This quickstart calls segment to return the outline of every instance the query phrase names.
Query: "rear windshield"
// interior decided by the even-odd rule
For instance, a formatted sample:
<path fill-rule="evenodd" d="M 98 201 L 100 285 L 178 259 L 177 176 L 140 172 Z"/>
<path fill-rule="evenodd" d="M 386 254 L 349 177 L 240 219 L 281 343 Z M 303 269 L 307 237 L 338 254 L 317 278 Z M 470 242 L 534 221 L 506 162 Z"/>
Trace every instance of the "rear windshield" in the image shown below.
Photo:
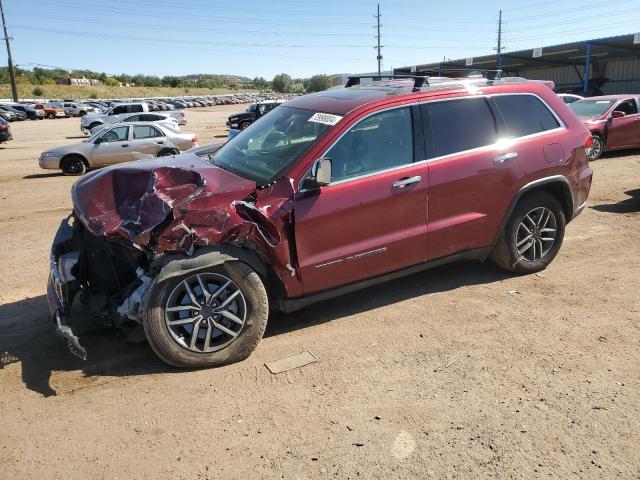
<path fill-rule="evenodd" d="M 592 117 L 599 116 L 605 113 L 615 102 L 614 100 L 580 100 L 568 105 L 578 116 L 587 117 Z"/>

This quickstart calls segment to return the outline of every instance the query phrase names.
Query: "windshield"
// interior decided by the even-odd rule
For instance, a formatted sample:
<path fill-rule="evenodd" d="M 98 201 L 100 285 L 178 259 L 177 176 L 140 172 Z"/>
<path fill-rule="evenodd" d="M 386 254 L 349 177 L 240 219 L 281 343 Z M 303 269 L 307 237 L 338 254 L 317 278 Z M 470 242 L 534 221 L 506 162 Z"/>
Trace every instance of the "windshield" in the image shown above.
<path fill-rule="evenodd" d="M 256 104 L 252 104 L 245 110 L 248 112 L 255 112 L 257 107 L 257 105 Z"/>
<path fill-rule="evenodd" d="M 585 117 L 595 117 L 603 114 L 616 102 L 613 100 L 579 100 L 568 105 L 578 116 Z"/>
<path fill-rule="evenodd" d="M 264 185 L 270 183 L 281 175 L 303 155 L 316 139 L 326 132 L 331 126 L 324 123 L 319 123 L 312 118 L 317 112 L 287 107 L 280 107 L 262 117 L 225 144 L 216 154 L 213 158 L 213 164 L 238 175 L 255 181 L 259 185 Z"/>

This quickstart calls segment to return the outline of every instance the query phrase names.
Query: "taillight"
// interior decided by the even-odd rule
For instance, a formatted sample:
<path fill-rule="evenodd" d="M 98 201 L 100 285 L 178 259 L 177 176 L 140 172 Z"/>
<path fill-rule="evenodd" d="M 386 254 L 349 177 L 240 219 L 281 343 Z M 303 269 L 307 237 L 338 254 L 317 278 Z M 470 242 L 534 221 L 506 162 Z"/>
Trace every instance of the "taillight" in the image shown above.
<path fill-rule="evenodd" d="M 590 136 L 584 141 L 584 146 L 587 162 L 587 164 L 592 153 L 591 151 L 593 143 L 593 141 L 592 136 Z"/>
<path fill-rule="evenodd" d="M 4 124 L 0 124 L 0 130 L 2 130 L 6 129 L 6 126 Z"/>
<path fill-rule="evenodd" d="M 193 137 L 192 139 L 192 143 L 197 143 L 198 140 L 197 137 Z"/>
<path fill-rule="evenodd" d="M 185 117 L 185 113 L 184 112 L 180 112 L 181 116 L 184 117 Z"/>

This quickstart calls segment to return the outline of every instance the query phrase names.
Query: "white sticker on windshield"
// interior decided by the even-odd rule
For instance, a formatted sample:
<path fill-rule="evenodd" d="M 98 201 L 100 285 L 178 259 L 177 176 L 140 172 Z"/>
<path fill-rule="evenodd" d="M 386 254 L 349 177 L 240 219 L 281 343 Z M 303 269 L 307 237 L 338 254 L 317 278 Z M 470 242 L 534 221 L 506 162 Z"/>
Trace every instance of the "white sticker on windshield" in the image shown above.
<path fill-rule="evenodd" d="M 611 103 L 611 101 L 596 101 L 597 104 L 607 104 Z"/>
<path fill-rule="evenodd" d="M 318 123 L 328 125 L 334 125 L 338 123 L 343 117 L 342 116 L 325 113 L 316 113 L 311 117 L 309 118 L 308 122 Z"/>

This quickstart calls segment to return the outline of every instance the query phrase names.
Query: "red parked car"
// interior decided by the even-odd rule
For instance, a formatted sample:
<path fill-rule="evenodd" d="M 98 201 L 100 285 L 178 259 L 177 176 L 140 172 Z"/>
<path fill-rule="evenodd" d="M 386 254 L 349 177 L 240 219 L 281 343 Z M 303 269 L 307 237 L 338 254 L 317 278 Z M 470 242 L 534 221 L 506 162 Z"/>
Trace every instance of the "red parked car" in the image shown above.
<path fill-rule="evenodd" d="M 56 108 L 51 106 L 47 104 L 38 103 L 33 106 L 34 109 L 43 111 L 45 118 L 52 119 L 61 118 L 65 118 L 66 116 L 64 109 L 60 108 Z"/>
<path fill-rule="evenodd" d="M 605 152 L 640 147 L 640 98 L 636 95 L 609 95 L 588 98 L 571 103 L 570 107 L 583 121 L 592 134 L 592 145 L 589 156 L 589 160 L 596 160 Z"/>
<path fill-rule="evenodd" d="M 106 318 L 124 328 L 127 324 L 142 326 L 153 349 L 162 360 L 176 366 L 214 366 L 245 359 L 259 343 L 271 310 L 290 312 L 310 304 L 417 271 L 461 259 L 492 260 L 505 269 L 521 274 L 541 271 L 553 260 L 561 245 L 566 226 L 586 205 L 592 174 L 585 155 L 592 137 L 580 121 L 545 83 L 524 81 L 441 81 L 430 86 L 423 77 L 359 84 L 359 78 L 351 79 L 347 88 L 299 97 L 283 104 L 220 147 L 204 148 L 167 159 L 127 163 L 92 172 L 75 183 L 72 194 L 75 212 L 63 222 L 53 243 L 48 298 L 58 329 L 76 355 L 87 355 L 69 326 L 80 309 L 90 309 L 89 319 Z"/>

